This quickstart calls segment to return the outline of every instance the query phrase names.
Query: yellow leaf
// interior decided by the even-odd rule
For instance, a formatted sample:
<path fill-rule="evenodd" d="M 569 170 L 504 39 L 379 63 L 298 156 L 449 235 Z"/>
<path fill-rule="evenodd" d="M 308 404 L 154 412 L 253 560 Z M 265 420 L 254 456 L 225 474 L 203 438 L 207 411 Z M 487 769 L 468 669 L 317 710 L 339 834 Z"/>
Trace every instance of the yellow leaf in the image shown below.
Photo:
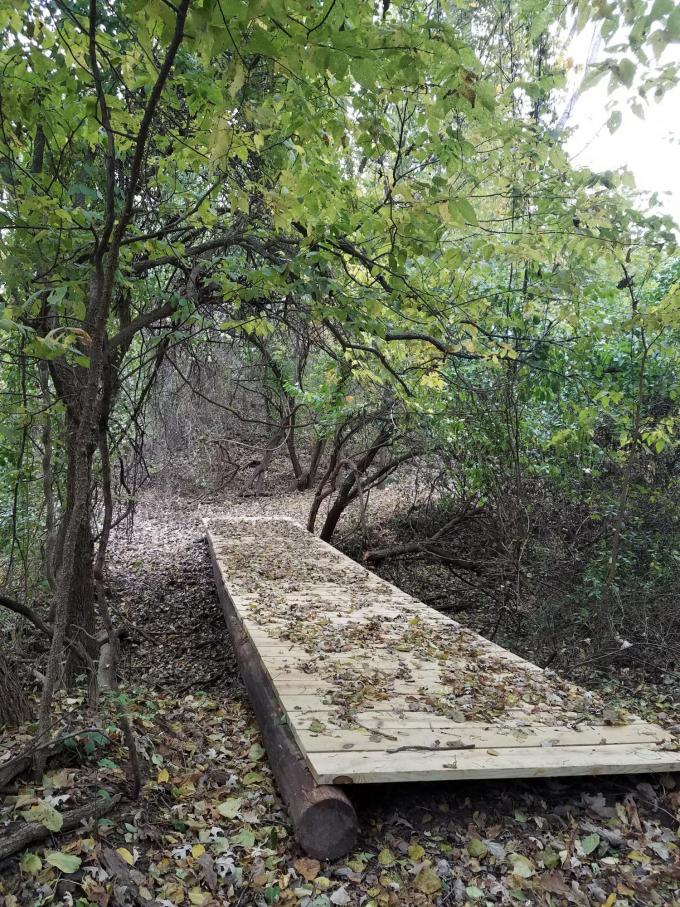
<path fill-rule="evenodd" d="M 194 844 L 191 851 L 193 859 L 197 859 L 202 856 L 205 852 L 205 847 L 201 844 Z"/>
<path fill-rule="evenodd" d="M 189 901 L 196 907 L 200 907 L 207 904 L 211 901 L 211 895 L 208 893 L 203 891 L 198 887 L 193 887 L 189 893 Z"/>
<path fill-rule="evenodd" d="M 378 861 L 380 865 L 388 867 L 394 865 L 395 859 L 392 853 L 388 848 L 384 848 L 378 855 Z"/>
<path fill-rule="evenodd" d="M 435 871 L 430 867 L 425 866 L 414 879 L 414 885 L 417 889 L 425 894 L 433 894 L 441 890 L 441 882 Z"/>
<path fill-rule="evenodd" d="M 134 865 L 135 860 L 131 852 L 127 849 L 123 847 L 119 847 L 116 851 L 123 860 L 130 865 Z"/>
<path fill-rule="evenodd" d="M 170 777 L 167 769 L 162 769 L 158 772 L 157 779 L 158 783 L 164 783 L 168 782 Z"/>

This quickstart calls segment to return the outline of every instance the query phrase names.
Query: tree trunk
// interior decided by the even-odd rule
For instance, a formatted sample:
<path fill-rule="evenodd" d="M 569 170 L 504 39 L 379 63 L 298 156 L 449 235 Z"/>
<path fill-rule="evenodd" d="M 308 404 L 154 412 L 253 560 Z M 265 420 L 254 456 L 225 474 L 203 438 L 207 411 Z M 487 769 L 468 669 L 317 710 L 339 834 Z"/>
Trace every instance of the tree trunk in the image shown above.
<path fill-rule="evenodd" d="M 330 542 L 337 527 L 339 521 L 347 507 L 357 495 L 352 493 L 358 483 L 353 474 L 343 482 L 335 500 L 329 510 L 320 533 L 320 537 L 323 541 Z"/>
<path fill-rule="evenodd" d="M 325 440 L 318 439 L 315 443 L 311 453 L 309 467 L 307 470 L 303 470 L 297 478 L 296 487 L 297 491 L 304 491 L 310 489 L 313 485 L 315 481 L 319 465 L 325 444 Z"/>
<path fill-rule="evenodd" d="M 67 686 L 72 684 L 76 676 L 91 668 L 92 662 L 96 657 L 98 647 L 95 637 L 95 620 L 93 564 L 94 546 L 89 518 L 89 506 L 88 515 L 80 527 L 77 544 L 77 553 L 70 590 L 64 681 Z"/>
<path fill-rule="evenodd" d="M 12 727 L 22 723 L 31 717 L 29 704 L 17 680 L 16 672 L 11 664 L 5 657 L 4 653 L 0 649 L 0 726 L 4 725 Z"/>
<path fill-rule="evenodd" d="M 88 452 L 88 479 L 87 502 L 81 523 L 78 529 L 75 563 L 69 589 L 69 604 L 66 634 L 66 658 L 64 680 L 67 686 L 72 684 L 76 676 L 87 670 L 91 666 L 90 660 L 96 657 L 94 583 L 93 571 L 94 545 L 90 521 L 91 504 L 90 500 L 91 470 L 93 453 Z M 78 452 L 76 448 L 77 427 L 69 417 L 67 423 L 67 497 L 62 526 L 67 526 L 71 518 L 76 494 L 75 481 Z"/>

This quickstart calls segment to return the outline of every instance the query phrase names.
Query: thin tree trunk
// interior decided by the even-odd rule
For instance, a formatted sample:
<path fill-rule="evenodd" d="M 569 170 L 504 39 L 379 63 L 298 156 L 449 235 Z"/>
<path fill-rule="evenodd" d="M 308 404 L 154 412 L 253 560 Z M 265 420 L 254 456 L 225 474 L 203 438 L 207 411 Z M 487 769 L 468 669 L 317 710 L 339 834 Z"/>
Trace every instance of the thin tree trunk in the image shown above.
<path fill-rule="evenodd" d="M 0 648 L 0 726 L 5 725 L 11 727 L 18 725 L 29 719 L 31 715 L 29 704 L 19 683 L 14 668 L 6 658 L 2 650 Z"/>
<path fill-rule="evenodd" d="M 42 456 L 43 490 L 45 502 L 45 521 L 46 533 L 43 556 L 45 573 L 47 580 L 53 592 L 56 588 L 56 580 L 54 568 L 57 542 L 56 512 L 54 494 L 53 457 L 52 426 L 50 413 L 51 399 L 49 384 L 49 368 L 47 362 L 41 361 L 39 365 L 39 376 L 44 414 L 44 420 L 42 432 Z"/>
<path fill-rule="evenodd" d="M 92 459 L 91 444 L 85 452 L 78 451 L 78 428 L 71 417 L 67 416 L 67 439 L 66 443 L 67 465 L 67 497 L 62 530 L 62 547 L 66 528 L 72 520 L 77 496 L 76 481 L 78 458 L 83 457 L 86 478 L 85 501 L 82 519 L 77 529 L 73 570 L 69 580 L 66 634 L 68 645 L 64 675 L 65 684 L 71 685 L 77 675 L 85 671 L 96 656 L 94 586 L 93 568 L 94 546 L 90 521 L 91 499 L 90 487 L 91 483 Z M 81 652 L 87 653 L 88 658 L 83 658 Z"/>

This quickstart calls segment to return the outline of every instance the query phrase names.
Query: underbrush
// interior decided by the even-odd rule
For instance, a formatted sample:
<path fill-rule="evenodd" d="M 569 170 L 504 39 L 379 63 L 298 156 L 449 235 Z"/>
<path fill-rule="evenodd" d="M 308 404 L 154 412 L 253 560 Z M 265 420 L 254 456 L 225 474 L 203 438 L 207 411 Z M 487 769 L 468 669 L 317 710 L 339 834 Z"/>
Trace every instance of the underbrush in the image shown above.
<path fill-rule="evenodd" d="M 348 522 L 335 541 L 343 550 L 414 596 L 541 665 L 568 672 L 581 678 L 596 675 L 633 686 L 640 680 L 658 684 L 670 694 L 676 693 L 680 672 L 680 617 L 676 591 L 680 583 L 680 532 L 672 493 L 662 502 L 640 492 L 632 518 L 622 531 L 616 577 L 607 586 L 613 526 L 604 490 L 582 489 L 567 495 L 553 483 L 543 480 L 524 484 L 521 504 L 509 492 L 474 505 L 447 494 L 423 496 L 384 519 L 377 507 L 362 534 Z"/>

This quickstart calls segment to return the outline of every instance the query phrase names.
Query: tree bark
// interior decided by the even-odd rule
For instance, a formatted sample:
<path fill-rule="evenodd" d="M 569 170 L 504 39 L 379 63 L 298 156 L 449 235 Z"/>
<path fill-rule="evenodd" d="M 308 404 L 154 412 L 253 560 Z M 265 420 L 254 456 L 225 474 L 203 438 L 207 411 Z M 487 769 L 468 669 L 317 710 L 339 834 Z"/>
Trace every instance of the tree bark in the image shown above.
<path fill-rule="evenodd" d="M 0 726 L 4 725 L 10 727 L 17 726 L 30 718 L 31 714 L 29 704 L 18 681 L 16 672 L 11 664 L 6 658 L 2 650 L 0 650 Z"/>
<path fill-rule="evenodd" d="M 0 844 L 0 860 L 4 860 L 16 853 L 20 852 L 33 843 L 49 838 L 54 833 L 38 822 L 23 823 L 14 831 L 6 832 Z M 119 794 L 107 799 L 101 797 L 93 803 L 89 803 L 62 814 L 63 818 L 63 823 L 60 830 L 62 834 L 78 828 L 82 822 L 102 817 L 112 811 L 121 798 Z"/>

